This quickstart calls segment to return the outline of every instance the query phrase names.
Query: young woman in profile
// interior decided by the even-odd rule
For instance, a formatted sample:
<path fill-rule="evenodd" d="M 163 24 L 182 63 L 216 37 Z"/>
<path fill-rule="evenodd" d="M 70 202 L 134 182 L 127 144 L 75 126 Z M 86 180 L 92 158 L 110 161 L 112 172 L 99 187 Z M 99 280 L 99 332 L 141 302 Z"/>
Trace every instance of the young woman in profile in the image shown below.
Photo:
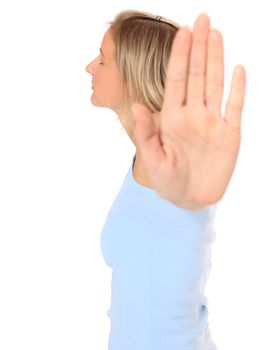
<path fill-rule="evenodd" d="M 110 108 L 118 115 L 120 122 L 137 148 L 124 181 L 110 209 L 101 233 L 101 246 L 105 261 L 112 269 L 112 283 L 111 306 L 108 312 L 111 322 L 109 341 L 109 350 L 210 350 L 217 349 L 209 330 L 207 300 L 204 289 L 211 267 L 211 245 L 215 238 L 213 226 L 216 204 L 223 197 L 235 167 L 240 145 L 241 134 L 240 129 L 245 90 L 246 71 L 241 65 L 235 66 L 224 116 L 221 113 L 224 78 L 223 42 L 221 33 L 215 29 L 210 29 L 210 18 L 204 13 L 197 18 L 192 31 L 186 26 L 181 27 L 175 22 L 149 13 L 129 10 L 118 14 L 104 35 L 99 54 L 85 69 L 92 75 L 93 89 L 91 101 L 94 106 Z"/>

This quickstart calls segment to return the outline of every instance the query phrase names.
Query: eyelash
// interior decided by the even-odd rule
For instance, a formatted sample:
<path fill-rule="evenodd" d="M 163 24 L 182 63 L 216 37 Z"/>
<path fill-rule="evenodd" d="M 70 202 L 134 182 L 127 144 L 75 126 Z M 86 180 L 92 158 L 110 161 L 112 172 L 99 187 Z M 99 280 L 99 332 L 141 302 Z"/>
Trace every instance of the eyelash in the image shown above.
<path fill-rule="evenodd" d="M 102 65 L 103 65 L 103 63 L 101 58 L 100 56 L 99 64 Z"/>

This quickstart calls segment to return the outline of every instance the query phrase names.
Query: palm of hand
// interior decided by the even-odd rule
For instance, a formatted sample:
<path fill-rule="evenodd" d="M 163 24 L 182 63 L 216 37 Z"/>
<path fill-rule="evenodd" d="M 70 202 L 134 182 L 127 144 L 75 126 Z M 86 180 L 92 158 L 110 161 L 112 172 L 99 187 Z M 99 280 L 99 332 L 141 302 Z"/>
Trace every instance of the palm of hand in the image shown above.
<path fill-rule="evenodd" d="M 159 162 L 155 172 L 152 171 L 151 176 L 157 185 L 158 194 L 162 197 L 168 199 L 179 205 L 178 197 L 178 193 L 182 193 L 179 198 L 184 198 L 184 207 L 191 207 L 191 202 L 200 203 L 202 206 L 215 203 L 222 197 L 232 174 L 231 170 L 234 169 L 240 145 L 240 134 L 237 129 L 233 128 L 221 118 L 216 118 L 211 115 L 203 108 L 198 108 L 190 109 L 183 107 L 178 112 L 176 123 L 166 123 L 167 118 L 163 118 L 161 137 L 163 150 L 166 155 L 164 162 Z"/>
<path fill-rule="evenodd" d="M 164 100 L 158 127 L 152 121 L 151 114 L 146 107 L 138 105 L 135 111 L 136 130 L 135 131 L 137 144 L 142 154 L 149 176 L 153 183 L 156 192 L 163 198 L 169 200 L 178 206 L 190 209 L 199 209 L 219 201 L 224 194 L 234 170 L 239 152 L 241 135 L 240 130 L 241 113 L 243 108 L 245 81 L 245 70 L 239 66 L 234 70 L 231 87 L 224 118 L 221 114 L 224 75 L 223 46 L 221 34 L 216 30 L 209 32 L 209 18 L 205 15 L 200 15 L 195 24 L 191 46 L 191 34 L 187 27 L 181 28 L 174 41 L 167 73 Z"/>

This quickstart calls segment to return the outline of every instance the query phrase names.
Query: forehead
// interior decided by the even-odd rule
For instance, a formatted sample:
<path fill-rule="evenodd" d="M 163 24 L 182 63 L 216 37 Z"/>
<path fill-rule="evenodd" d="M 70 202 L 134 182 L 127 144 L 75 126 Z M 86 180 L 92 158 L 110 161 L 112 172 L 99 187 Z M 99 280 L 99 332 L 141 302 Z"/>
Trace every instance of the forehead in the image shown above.
<path fill-rule="evenodd" d="M 101 47 L 103 51 L 110 54 L 110 55 L 115 53 L 115 47 L 114 42 L 111 35 L 110 30 L 109 28 L 105 33 L 103 37 Z"/>

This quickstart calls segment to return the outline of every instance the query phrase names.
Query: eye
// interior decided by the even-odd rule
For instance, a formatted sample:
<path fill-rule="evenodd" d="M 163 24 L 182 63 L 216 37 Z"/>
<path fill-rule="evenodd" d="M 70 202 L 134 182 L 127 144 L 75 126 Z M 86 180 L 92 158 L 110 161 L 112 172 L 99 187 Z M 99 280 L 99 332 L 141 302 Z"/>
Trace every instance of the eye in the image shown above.
<path fill-rule="evenodd" d="M 99 64 L 102 65 L 103 65 L 103 61 L 101 56 L 100 55 L 98 56 L 99 60 Z"/>

